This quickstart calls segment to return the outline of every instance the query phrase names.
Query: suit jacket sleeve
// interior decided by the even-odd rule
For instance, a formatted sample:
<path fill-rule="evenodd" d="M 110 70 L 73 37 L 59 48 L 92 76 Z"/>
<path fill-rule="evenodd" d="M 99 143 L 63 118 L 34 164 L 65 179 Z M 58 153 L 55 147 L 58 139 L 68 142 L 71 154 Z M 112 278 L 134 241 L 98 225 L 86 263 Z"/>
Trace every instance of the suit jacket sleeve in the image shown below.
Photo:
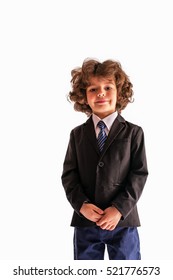
<path fill-rule="evenodd" d="M 131 143 L 131 156 L 130 167 L 129 172 L 125 181 L 123 191 L 122 191 L 113 199 L 112 204 L 120 211 L 122 215 L 122 219 L 125 219 L 134 208 L 136 205 L 141 195 L 148 175 L 147 164 L 145 148 L 144 139 L 144 134 L 142 128 L 138 127 L 138 129 L 134 134 Z"/>
<path fill-rule="evenodd" d="M 68 200 L 73 208 L 78 214 L 78 215 L 82 216 L 79 211 L 84 201 L 88 201 L 89 200 L 85 194 L 82 188 L 79 176 L 78 169 L 78 165 L 76 155 L 76 150 L 74 134 L 73 129 L 70 135 L 70 138 L 65 158 L 63 166 L 63 170 L 62 177 L 61 176 L 63 186 Z"/>

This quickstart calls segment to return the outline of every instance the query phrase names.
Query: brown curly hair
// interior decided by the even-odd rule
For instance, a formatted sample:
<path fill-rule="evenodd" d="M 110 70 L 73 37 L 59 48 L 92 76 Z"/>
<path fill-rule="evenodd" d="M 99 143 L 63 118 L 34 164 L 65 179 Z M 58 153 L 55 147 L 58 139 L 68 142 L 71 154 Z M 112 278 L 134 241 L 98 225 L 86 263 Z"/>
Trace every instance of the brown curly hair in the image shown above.
<path fill-rule="evenodd" d="M 129 102 L 133 102 L 132 95 L 133 97 L 133 92 L 132 88 L 133 86 L 129 79 L 127 75 L 123 70 L 120 63 L 117 61 L 111 60 L 107 60 L 102 63 L 95 59 L 88 59 L 90 58 L 84 60 L 82 67 L 78 67 L 72 70 L 71 73 L 72 78 L 71 81 L 72 90 L 68 93 L 68 99 L 74 103 L 74 109 L 77 111 L 86 113 L 89 117 L 92 113 L 91 107 L 87 104 L 86 92 L 86 88 L 90 85 L 90 78 L 93 77 L 114 77 L 115 82 L 117 89 L 117 96 L 116 111 L 120 112 L 126 107 Z"/>

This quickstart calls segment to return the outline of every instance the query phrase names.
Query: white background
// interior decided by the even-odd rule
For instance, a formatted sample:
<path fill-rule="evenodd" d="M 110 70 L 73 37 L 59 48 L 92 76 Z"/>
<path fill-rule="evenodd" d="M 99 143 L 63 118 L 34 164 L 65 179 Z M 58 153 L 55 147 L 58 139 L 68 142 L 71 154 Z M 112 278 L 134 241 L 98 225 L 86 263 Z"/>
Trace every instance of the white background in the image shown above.
<path fill-rule="evenodd" d="M 66 97 L 70 89 L 70 73 L 73 68 L 81 65 L 84 59 L 88 57 L 97 58 L 101 60 L 112 59 L 119 60 L 134 86 L 134 94 L 135 102 L 129 105 L 122 114 L 126 119 L 143 127 L 145 133 L 145 137 L 149 171 L 149 176 L 142 196 L 139 202 L 139 209 L 142 225 L 140 229 L 142 259 L 168 260 L 172 259 L 172 238 L 173 234 L 172 219 L 173 204 L 172 199 L 172 145 L 173 141 L 172 132 L 172 75 L 173 55 L 172 30 L 173 22 L 171 1 L 105 0 L 70 1 L 66 0 L 60 1 L 47 0 L 9 1 L 0 1 L 0 134 L 0 260 L 73 260 L 73 230 L 70 226 L 72 211 L 71 207 L 67 201 L 61 182 L 62 166 L 71 129 L 87 120 L 86 115 L 74 111 L 72 105 L 67 101 Z"/>

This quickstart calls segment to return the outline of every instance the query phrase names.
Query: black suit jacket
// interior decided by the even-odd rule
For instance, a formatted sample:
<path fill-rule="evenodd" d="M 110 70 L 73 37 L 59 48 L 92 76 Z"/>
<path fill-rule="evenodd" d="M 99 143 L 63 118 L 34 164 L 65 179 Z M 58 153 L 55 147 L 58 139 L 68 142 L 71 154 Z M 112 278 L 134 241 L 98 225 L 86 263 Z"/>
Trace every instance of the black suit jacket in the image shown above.
<path fill-rule="evenodd" d="M 62 176 L 62 183 L 66 193 L 67 198 L 74 209 L 71 226 L 91 226 L 96 224 L 90 221 L 80 214 L 80 209 L 84 201 L 89 201 L 102 209 L 106 208 L 113 205 L 121 212 L 122 216 L 118 226 L 141 226 L 137 209 L 137 204 L 142 192 L 148 175 L 147 164 L 144 140 L 144 134 L 142 128 L 125 120 L 121 115 L 118 115 L 112 126 L 102 152 L 100 155 L 97 143 L 92 116 L 83 124 L 75 128 L 71 131 L 69 143 L 64 162 Z"/>

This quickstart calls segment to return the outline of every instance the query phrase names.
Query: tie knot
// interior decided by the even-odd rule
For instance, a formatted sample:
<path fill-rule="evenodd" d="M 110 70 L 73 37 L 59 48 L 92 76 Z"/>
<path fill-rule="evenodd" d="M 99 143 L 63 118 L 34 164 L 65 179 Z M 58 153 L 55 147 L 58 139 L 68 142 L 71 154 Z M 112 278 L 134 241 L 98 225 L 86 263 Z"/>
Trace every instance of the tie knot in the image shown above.
<path fill-rule="evenodd" d="M 104 122 L 103 121 L 99 121 L 97 125 L 100 129 L 104 129 L 106 126 Z"/>

